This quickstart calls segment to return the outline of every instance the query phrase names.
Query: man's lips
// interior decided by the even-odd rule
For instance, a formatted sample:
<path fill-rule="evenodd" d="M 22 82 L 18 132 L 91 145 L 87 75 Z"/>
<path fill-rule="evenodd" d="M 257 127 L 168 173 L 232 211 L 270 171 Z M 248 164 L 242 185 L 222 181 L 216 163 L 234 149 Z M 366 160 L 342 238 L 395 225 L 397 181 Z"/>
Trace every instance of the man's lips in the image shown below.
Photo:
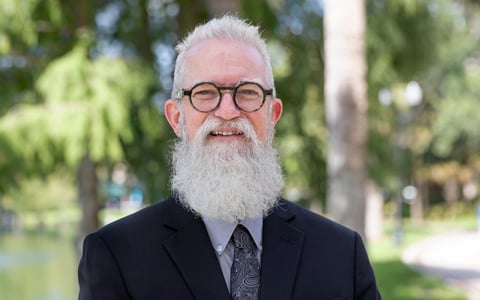
<path fill-rule="evenodd" d="M 214 136 L 238 136 L 243 135 L 243 132 L 236 130 L 215 130 L 217 131 L 212 131 L 210 134 Z"/>

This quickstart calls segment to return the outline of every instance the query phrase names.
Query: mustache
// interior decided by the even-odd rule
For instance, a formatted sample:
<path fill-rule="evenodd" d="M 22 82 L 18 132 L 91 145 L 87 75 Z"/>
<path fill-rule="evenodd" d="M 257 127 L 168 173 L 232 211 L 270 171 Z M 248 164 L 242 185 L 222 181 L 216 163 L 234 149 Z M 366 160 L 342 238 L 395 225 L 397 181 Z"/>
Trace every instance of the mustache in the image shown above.
<path fill-rule="evenodd" d="M 226 121 L 213 116 L 209 116 L 203 123 L 199 128 L 195 137 L 195 140 L 205 141 L 213 132 L 216 132 L 226 128 L 233 131 L 241 133 L 247 141 L 258 141 L 257 136 L 252 124 L 247 119 L 241 118 L 233 119 L 235 120 Z"/>

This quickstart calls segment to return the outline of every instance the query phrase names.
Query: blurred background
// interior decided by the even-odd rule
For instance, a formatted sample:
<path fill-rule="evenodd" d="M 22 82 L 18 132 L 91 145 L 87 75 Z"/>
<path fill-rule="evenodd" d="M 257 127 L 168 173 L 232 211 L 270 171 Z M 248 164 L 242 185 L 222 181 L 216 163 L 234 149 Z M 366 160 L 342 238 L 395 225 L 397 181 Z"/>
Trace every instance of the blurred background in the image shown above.
<path fill-rule="evenodd" d="M 327 79 L 324 30 L 325 0 L 205 0 L 201 1 L 187 0 L 0 0 L 0 295 L 3 300 L 75 300 L 78 290 L 76 270 L 83 237 L 100 226 L 168 196 L 169 152 L 173 135 L 163 117 L 163 103 L 170 95 L 176 42 L 196 25 L 229 10 L 260 25 L 272 56 L 278 96 L 284 101 L 284 114 L 278 126 L 276 139 L 286 178 L 285 197 L 302 205 L 350 225 L 364 235 L 384 299 L 478 299 L 480 271 L 478 256 L 461 252 L 479 253 L 480 227 L 479 189 L 480 163 L 480 2 L 472 0 L 358 0 L 364 8 L 353 14 L 354 19 L 337 22 L 339 35 L 365 19 L 366 31 L 357 38 L 363 41 L 367 91 L 363 100 L 369 107 L 364 112 L 366 120 L 365 151 L 357 151 L 367 170 L 357 182 L 361 185 L 361 209 L 348 209 L 339 215 L 335 206 L 356 207 L 349 199 L 336 201 L 328 186 L 333 179 L 329 177 L 329 104 L 325 100 L 324 83 Z M 442 263 L 463 255 L 467 260 L 461 267 L 423 264 L 425 259 L 434 257 L 432 250 Z M 468 270 L 453 275 L 469 281 L 469 289 L 461 282 L 443 275 Z M 338 122 L 348 122 L 351 118 L 347 112 Z"/>

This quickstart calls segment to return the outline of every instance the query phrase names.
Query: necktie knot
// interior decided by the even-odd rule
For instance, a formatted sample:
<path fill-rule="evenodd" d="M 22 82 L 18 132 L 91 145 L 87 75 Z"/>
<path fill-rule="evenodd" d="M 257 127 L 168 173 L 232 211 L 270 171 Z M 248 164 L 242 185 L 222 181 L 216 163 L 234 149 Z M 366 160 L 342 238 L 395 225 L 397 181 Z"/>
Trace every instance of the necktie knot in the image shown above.
<path fill-rule="evenodd" d="M 247 250 L 253 251 L 255 247 L 255 244 L 249 233 L 245 227 L 241 225 L 238 225 L 233 233 L 232 237 L 233 243 L 236 248 L 241 248 Z"/>

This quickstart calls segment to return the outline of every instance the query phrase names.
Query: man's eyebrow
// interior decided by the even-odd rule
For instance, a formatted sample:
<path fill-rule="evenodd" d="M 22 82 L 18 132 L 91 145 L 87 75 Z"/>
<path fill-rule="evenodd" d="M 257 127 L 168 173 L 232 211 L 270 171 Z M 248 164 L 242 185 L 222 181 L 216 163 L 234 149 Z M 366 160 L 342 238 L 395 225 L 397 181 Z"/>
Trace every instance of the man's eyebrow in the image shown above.
<path fill-rule="evenodd" d="M 232 83 L 228 83 L 216 81 L 203 81 L 205 82 L 209 82 L 213 83 L 218 86 L 225 87 L 233 87 L 245 82 L 252 82 L 257 83 L 261 85 L 263 85 L 263 81 L 258 78 L 242 78 L 242 79 Z"/>

